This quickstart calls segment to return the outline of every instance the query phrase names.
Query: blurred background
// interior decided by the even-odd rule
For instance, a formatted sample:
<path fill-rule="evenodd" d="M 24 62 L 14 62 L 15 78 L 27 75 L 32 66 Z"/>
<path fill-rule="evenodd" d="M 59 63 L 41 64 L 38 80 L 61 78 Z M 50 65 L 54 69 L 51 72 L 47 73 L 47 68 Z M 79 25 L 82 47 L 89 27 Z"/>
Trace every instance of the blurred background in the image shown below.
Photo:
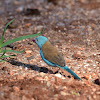
<path fill-rule="evenodd" d="M 80 45 L 91 46 L 92 48 L 99 49 L 100 47 L 100 33 L 99 35 L 100 29 L 100 0 L 0 0 L 0 30 L 2 30 L 5 24 L 12 19 L 15 18 L 15 21 L 10 25 L 9 26 L 8 34 L 6 34 L 9 39 L 12 37 L 18 37 L 19 35 L 23 35 L 36 33 L 40 31 L 44 28 L 45 28 L 45 32 L 48 33 L 47 36 L 50 37 L 55 40 L 55 38 L 63 39 L 67 42 L 70 42 L 74 44 Z"/>

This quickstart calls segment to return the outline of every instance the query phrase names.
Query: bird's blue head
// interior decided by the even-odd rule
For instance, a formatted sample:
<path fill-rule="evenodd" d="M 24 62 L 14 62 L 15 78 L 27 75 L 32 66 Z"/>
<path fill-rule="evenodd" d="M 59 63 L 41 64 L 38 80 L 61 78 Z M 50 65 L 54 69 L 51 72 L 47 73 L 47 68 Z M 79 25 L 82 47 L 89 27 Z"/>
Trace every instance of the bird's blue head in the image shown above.
<path fill-rule="evenodd" d="M 38 46 L 40 49 L 42 47 L 44 43 L 48 40 L 46 37 L 42 36 L 37 36 L 39 37 L 35 38 L 36 39 L 32 41 L 35 42 Z"/>

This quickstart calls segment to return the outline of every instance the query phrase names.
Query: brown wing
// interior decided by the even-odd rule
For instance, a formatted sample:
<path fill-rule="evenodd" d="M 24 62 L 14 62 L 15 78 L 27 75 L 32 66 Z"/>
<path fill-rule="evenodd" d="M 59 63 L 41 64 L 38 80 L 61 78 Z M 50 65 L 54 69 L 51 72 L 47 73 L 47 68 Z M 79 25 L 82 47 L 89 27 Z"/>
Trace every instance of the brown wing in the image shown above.
<path fill-rule="evenodd" d="M 63 67 L 65 66 L 65 61 L 63 57 L 57 50 L 55 47 L 54 48 L 48 40 L 42 47 L 41 49 L 43 53 L 45 59 L 46 59 L 51 62 L 55 64 L 57 64 Z"/>

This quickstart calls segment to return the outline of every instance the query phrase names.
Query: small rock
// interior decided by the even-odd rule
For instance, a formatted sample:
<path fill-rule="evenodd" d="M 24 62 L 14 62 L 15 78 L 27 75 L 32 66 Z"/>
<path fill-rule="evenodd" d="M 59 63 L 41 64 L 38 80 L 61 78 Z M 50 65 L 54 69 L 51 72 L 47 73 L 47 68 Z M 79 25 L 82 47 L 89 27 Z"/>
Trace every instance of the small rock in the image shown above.
<path fill-rule="evenodd" d="M 74 73 L 78 74 L 81 73 L 79 72 L 81 71 L 78 71 Z"/>
<path fill-rule="evenodd" d="M 46 76 L 45 75 L 45 73 L 41 72 L 40 75 L 42 77 Z"/>
<path fill-rule="evenodd" d="M 63 94 L 64 96 L 68 94 L 67 93 L 63 91 L 60 92 L 62 96 Z"/>
<path fill-rule="evenodd" d="M 68 59 L 66 59 L 66 63 L 70 63 L 71 61 Z"/>
<path fill-rule="evenodd" d="M 81 51 L 77 51 L 77 54 L 81 55 Z"/>
<path fill-rule="evenodd" d="M 91 76 L 92 77 L 94 78 L 96 75 L 95 73 L 92 73 Z"/>
<path fill-rule="evenodd" d="M 92 88 L 93 92 L 97 91 L 96 90 L 96 88 Z"/>
<path fill-rule="evenodd" d="M 99 91 L 97 92 L 95 93 L 99 95 L 100 95 L 100 91 Z"/>
<path fill-rule="evenodd" d="M 48 80 L 47 85 L 49 88 L 51 84 Z"/>
<path fill-rule="evenodd" d="M 60 74 L 56 74 L 54 75 L 60 78 L 63 76 Z"/>
<path fill-rule="evenodd" d="M 95 95 L 93 95 L 93 99 L 95 100 L 97 96 Z"/>
<path fill-rule="evenodd" d="M 59 94 L 55 94 L 54 97 L 55 99 L 53 100 L 59 100 L 57 99 L 58 95 Z"/>
<path fill-rule="evenodd" d="M 32 50 L 26 50 L 24 51 L 28 54 L 32 53 Z"/>
<path fill-rule="evenodd" d="M 44 79 L 47 81 L 48 79 L 48 77 L 46 75 Z"/>
<path fill-rule="evenodd" d="M 55 74 L 55 76 L 61 78 L 62 79 L 66 79 L 60 74 Z"/>
<path fill-rule="evenodd" d="M 90 60 L 88 60 L 87 63 L 92 63 L 92 61 Z"/>
<path fill-rule="evenodd" d="M 31 23 L 28 23 L 24 25 L 24 27 L 28 27 L 31 26 Z"/>
<path fill-rule="evenodd" d="M 22 5 L 20 8 L 19 6 L 16 10 L 16 12 L 20 13 L 21 12 L 25 9 L 24 8 Z"/>
<path fill-rule="evenodd" d="M 15 86 L 13 86 L 13 90 L 16 92 L 19 92 L 20 91 L 19 87 Z"/>
<path fill-rule="evenodd" d="M 91 71 L 91 68 L 88 68 L 88 71 Z"/>
<path fill-rule="evenodd" d="M 89 78 L 90 80 L 90 76 L 88 75 L 84 75 L 84 78 L 88 80 Z"/>
<path fill-rule="evenodd" d="M 42 27 L 44 26 L 40 25 L 35 28 L 38 30 L 40 30 L 44 28 Z"/>
<path fill-rule="evenodd" d="M 12 70 L 9 74 L 10 74 L 11 76 L 15 74 L 14 73 Z"/>
<path fill-rule="evenodd" d="M 66 49 L 66 45 L 62 45 L 62 49 Z"/>
<path fill-rule="evenodd" d="M 80 0 L 81 3 L 86 3 L 88 1 L 86 0 Z"/>
<path fill-rule="evenodd" d="M 78 48 L 82 51 L 86 49 L 84 48 L 80 48 L 82 47 Z"/>

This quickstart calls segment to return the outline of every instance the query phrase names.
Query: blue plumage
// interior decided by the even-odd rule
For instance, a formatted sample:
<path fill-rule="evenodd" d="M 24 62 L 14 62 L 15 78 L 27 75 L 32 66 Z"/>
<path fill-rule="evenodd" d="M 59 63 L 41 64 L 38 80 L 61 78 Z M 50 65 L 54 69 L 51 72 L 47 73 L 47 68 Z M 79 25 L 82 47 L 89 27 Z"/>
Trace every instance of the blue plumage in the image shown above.
<path fill-rule="evenodd" d="M 63 57 L 57 50 L 55 47 L 53 47 L 46 37 L 42 36 L 38 36 L 40 37 L 35 38 L 35 41 L 38 46 L 40 50 L 40 53 L 41 57 L 44 61 L 45 62 L 49 65 L 53 66 L 54 67 L 59 67 L 67 71 L 72 75 L 74 75 L 72 76 L 80 80 L 81 80 L 75 73 L 66 66 L 65 61 Z"/>
<path fill-rule="evenodd" d="M 36 44 L 39 46 L 40 50 L 41 49 L 43 45 L 48 39 L 47 38 L 43 36 L 40 36 L 36 38 L 35 39 Z"/>

